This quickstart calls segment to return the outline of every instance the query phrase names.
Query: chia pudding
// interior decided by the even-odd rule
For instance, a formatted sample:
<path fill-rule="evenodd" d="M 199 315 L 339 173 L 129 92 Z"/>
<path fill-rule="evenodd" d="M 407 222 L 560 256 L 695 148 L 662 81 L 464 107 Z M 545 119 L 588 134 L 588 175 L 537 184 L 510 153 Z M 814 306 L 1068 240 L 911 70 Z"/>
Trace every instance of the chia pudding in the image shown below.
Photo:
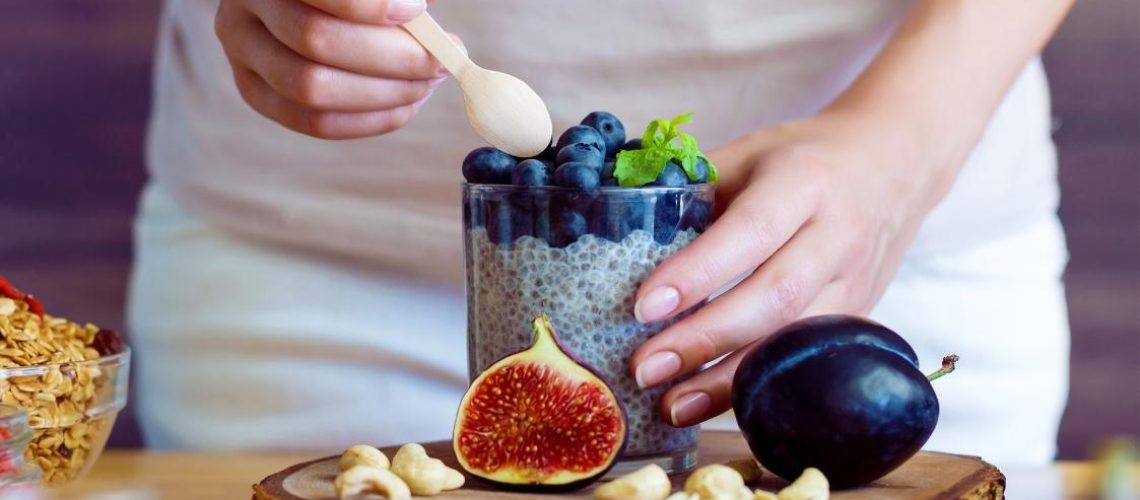
<path fill-rule="evenodd" d="M 637 287 L 659 263 L 693 241 L 710 222 L 713 190 L 709 184 L 673 188 L 601 188 L 590 193 L 554 187 L 495 186 L 467 184 L 464 190 L 465 236 L 468 307 L 468 348 L 471 379 L 500 359 L 528 347 L 534 339 L 529 323 L 543 312 L 551 318 L 561 344 L 576 360 L 597 372 L 610 384 L 628 413 L 628 439 L 622 462 L 667 457 L 686 457 L 666 469 L 684 470 L 694 458 L 699 427 L 674 428 L 659 413 L 659 399 L 669 384 L 645 390 L 638 388 L 630 372 L 630 356 L 639 345 L 678 319 L 641 325 L 632 315 Z"/>

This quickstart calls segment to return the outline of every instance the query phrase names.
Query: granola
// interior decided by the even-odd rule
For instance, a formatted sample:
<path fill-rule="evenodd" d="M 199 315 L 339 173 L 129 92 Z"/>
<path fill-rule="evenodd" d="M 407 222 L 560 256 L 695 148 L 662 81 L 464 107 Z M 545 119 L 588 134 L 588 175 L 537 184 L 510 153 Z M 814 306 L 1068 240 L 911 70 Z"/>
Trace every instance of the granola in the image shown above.
<path fill-rule="evenodd" d="M 97 347 L 111 345 L 123 348 L 115 333 L 89 324 L 83 325 L 42 313 L 32 298 L 14 293 L 15 297 L 0 295 L 0 402 L 20 405 L 29 412 L 29 425 L 34 429 L 34 436 L 25 453 L 26 461 L 39 465 L 43 471 L 43 481 L 48 484 L 64 482 L 76 478 L 84 472 L 89 458 L 99 455 L 114 422 L 116 411 L 102 411 L 114 398 L 114 373 L 107 373 L 96 360 L 104 355 Z"/>

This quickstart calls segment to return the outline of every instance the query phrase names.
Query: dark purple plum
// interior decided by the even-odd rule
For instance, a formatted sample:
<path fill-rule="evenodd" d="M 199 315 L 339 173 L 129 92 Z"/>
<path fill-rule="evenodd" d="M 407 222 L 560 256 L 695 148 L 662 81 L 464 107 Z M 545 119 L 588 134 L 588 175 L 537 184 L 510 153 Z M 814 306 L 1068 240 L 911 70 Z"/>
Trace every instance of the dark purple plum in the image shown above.
<path fill-rule="evenodd" d="M 731 398 L 737 421 L 756 459 L 766 468 L 787 480 L 795 480 L 807 466 L 821 470 L 834 488 L 851 488 L 874 481 L 898 467 L 917 452 L 932 434 L 938 419 L 939 404 L 931 384 L 919 370 L 916 353 L 898 334 L 875 322 L 853 316 L 833 315 L 808 318 L 791 324 L 769 336 L 745 355 L 734 375 Z"/>
<path fill-rule="evenodd" d="M 596 111 L 589 114 L 582 120 L 581 124 L 593 128 L 599 132 L 603 138 L 605 143 L 605 157 L 610 158 L 614 157 L 626 140 L 626 132 L 623 123 L 613 114 L 603 111 Z"/>

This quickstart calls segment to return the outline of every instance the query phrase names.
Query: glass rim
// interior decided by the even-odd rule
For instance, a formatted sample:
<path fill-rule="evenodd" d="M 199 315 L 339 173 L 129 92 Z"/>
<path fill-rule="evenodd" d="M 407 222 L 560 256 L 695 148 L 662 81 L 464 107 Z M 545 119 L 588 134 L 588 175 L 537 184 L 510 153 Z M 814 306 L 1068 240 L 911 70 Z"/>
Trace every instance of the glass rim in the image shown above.
<path fill-rule="evenodd" d="M 0 368 L 0 378 L 4 378 L 41 375 L 52 369 L 67 366 L 89 366 L 93 365 L 108 366 L 120 366 L 129 365 L 131 349 L 125 345 L 123 351 L 114 354 L 86 360 L 78 361 L 72 361 L 22 366 L 6 367 Z"/>
<path fill-rule="evenodd" d="M 524 186 L 509 184 L 472 183 L 465 181 L 461 183 L 463 191 L 471 193 L 484 192 L 537 192 L 568 193 L 581 192 L 615 194 L 629 194 L 642 193 L 646 194 L 665 193 L 703 193 L 715 191 L 717 184 L 713 183 L 689 184 L 677 187 L 651 186 L 628 187 L 614 186 L 602 186 L 589 190 L 584 190 L 580 188 L 557 186 Z"/>

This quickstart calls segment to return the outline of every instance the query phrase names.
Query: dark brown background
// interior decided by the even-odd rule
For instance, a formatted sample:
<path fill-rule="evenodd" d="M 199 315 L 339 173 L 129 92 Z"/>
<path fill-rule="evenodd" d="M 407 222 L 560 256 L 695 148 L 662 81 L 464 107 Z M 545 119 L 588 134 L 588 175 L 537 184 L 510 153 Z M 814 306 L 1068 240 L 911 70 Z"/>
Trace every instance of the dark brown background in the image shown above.
<path fill-rule="evenodd" d="M 0 0 L 0 173 L 0 274 L 48 299 L 51 311 L 117 328 L 122 327 L 124 294 L 131 255 L 131 219 L 143 178 L 142 147 L 148 108 L 150 61 L 159 0 L 63 1 Z M 1073 336 L 1071 397 L 1061 433 L 1061 457 L 1082 458 L 1097 439 L 1112 434 L 1140 435 L 1140 161 L 1140 0 L 1082 0 L 1044 55 L 1054 91 L 1063 196 L 1062 216 L 1067 228 L 1072 257 L 1067 279 Z M 125 415 L 112 438 L 113 445 L 130 446 L 140 443 L 133 417 Z"/>

